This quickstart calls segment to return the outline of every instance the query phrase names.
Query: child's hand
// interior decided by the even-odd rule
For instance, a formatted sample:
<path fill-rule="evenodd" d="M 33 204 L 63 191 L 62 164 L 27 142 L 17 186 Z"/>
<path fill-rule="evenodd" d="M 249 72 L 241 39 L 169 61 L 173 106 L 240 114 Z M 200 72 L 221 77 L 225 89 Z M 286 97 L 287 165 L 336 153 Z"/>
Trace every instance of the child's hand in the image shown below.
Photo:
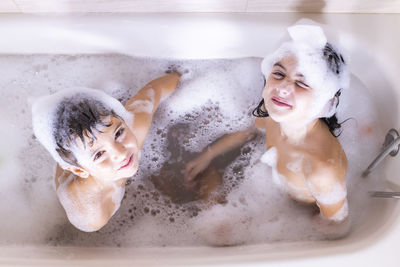
<path fill-rule="evenodd" d="M 156 91 L 156 100 L 157 98 L 157 91 L 161 91 L 161 99 L 159 99 L 159 101 L 156 101 L 158 106 L 158 103 L 163 98 L 171 94 L 176 88 L 179 82 L 181 74 L 177 72 L 172 72 L 168 74 L 158 78 L 152 81 L 145 86 L 142 90 L 144 89 L 148 89 L 150 88 Z"/>
<path fill-rule="evenodd" d="M 189 190 L 194 190 L 192 189 L 196 186 L 196 182 L 195 180 L 196 176 L 207 168 L 210 163 L 212 159 L 212 156 L 207 151 L 203 153 L 200 156 L 189 162 L 186 166 L 184 177 L 184 179 L 185 187 Z"/>
<path fill-rule="evenodd" d="M 168 67 L 168 69 L 164 72 L 168 74 L 176 73 L 180 76 L 183 76 L 181 75 L 185 74 L 189 73 L 189 70 L 185 68 L 181 65 L 177 64 L 173 64 Z"/>

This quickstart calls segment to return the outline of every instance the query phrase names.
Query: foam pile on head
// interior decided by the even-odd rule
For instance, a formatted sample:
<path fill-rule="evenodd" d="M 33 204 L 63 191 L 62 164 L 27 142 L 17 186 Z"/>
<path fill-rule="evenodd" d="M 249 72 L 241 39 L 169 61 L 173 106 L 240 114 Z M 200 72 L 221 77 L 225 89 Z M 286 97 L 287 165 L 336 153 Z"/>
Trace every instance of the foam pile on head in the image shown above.
<path fill-rule="evenodd" d="M 298 70 L 305 78 L 305 82 L 314 90 L 315 98 L 310 116 L 314 118 L 319 117 L 331 117 L 335 112 L 335 107 L 321 114 L 328 101 L 334 98 L 335 94 L 342 89 L 348 88 L 350 77 L 347 65 L 347 61 L 341 53 L 329 43 L 321 27 L 312 25 L 295 25 L 287 29 L 290 36 L 291 40 L 282 44 L 272 55 L 265 57 L 262 63 L 262 73 L 267 77 L 270 75 L 273 65 L 283 59 L 285 56 L 292 55 L 296 57 Z"/>
<path fill-rule="evenodd" d="M 98 90 L 86 88 L 74 88 L 61 91 L 51 95 L 43 96 L 35 100 L 32 106 L 32 118 L 33 130 L 36 137 L 44 147 L 48 150 L 55 160 L 59 163 L 62 168 L 66 168 L 73 163 L 60 156 L 60 143 L 73 147 L 74 140 L 70 140 L 70 135 L 65 132 L 70 129 L 59 130 L 72 123 L 81 123 L 85 124 L 85 118 L 102 116 L 102 111 L 107 110 L 124 120 L 130 128 L 133 124 L 133 115 L 128 112 L 119 101 L 103 92 Z M 80 133 L 73 132 L 73 135 L 79 139 L 79 134 L 88 135 L 88 133 Z M 87 107 L 91 105 L 97 105 L 96 112 Z M 80 121 L 74 122 L 74 118 L 84 118 Z"/>

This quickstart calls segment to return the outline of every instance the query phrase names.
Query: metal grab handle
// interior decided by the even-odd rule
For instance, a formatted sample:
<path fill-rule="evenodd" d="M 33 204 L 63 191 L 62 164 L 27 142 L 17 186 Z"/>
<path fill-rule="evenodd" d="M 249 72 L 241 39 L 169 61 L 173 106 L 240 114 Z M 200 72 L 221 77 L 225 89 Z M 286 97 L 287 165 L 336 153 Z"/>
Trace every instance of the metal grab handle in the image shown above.
<path fill-rule="evenodd" d="M 379 191 L 371 191 L 373 192 L 369 192 L 371 197 L 382 198 L 393 198 L 400 199 L 400 192 L 395 192 Z"/>
<path fill-rule="evenodd" d="M 391 129 L 387 134 L 383 145 L 383 149 L 382 151 L 374 160 L 363 173 L 362 176 L 364 177 L 368 176 L 371 172 L 387 155 L 396 156 L 399 151 L 400 145 L 400 138 L 399 134 L 395 129 Z"/>

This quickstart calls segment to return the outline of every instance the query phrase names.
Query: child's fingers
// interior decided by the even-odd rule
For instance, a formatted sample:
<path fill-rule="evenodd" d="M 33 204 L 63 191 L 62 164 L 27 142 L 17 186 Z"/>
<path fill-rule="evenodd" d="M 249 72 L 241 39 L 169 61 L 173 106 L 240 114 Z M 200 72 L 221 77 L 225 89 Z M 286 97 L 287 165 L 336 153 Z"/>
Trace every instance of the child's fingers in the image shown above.
<path fill-rule="evenodd" d="M 191 162 L 189 162 L 186 166 L 184 174 L 184 180 L 187 181 L 187 182 L 192 180 L 192 175 L 191 177 L 190 173 L 192 170 L 194 166 L 192 165 L 195 165 Z"/>
<path fill-rule="evenodd" d="M 200 174 L 201 170 L 198 165 L 194 165 L 196 166 L 191 166 L 193 167 L 189 170 L 188 171 L 187 175 L 184 178 L 184 180 L 188 183 L 194 182 L 195 179 L 199 172 Z"/>
<path fill-rule="evenodd" d="M 194 176 L 192 176 L 193 168 L 191 165 L 191 170 L 190 168 L 186 174 L 185 172 L 184 181 L 184 185 L 186 189 L 186 190 L 193 191 L 197 184 L 197 182 L 194 178 L 196 177 Z"/>
<path fill-rule="evenodd" d="M 185 183 L 185 186 L 186 190 L 191 191 L 193 191 L 197 185 L 197 181 L 192 181 L 188 183 Z"/>
<path fill-rule="evenodd" d="M 202 166 L 197 165 L 197 166 L 194 167 L 190 172 L 190 177 L 192 177 L 192 181 L 199 173 L 201 173 L 203 169 Z"/>

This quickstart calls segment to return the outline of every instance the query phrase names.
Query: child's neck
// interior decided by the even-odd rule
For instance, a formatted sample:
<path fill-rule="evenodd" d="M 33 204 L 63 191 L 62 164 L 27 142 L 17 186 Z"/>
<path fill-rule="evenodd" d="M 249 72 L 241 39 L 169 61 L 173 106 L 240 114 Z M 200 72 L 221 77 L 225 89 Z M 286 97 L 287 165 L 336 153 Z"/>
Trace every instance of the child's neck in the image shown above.
<path fill-rule="evenodd" d="M 282 136 L 286 137 L 290 143 L 295 144 L 299 144 L 303 142 L 307 136 L 311 131 L 318 123 L 320 119 L 316 119 L 308 123 L 297 123 L 289 122 L 279 123 Z"/>
<path fill-rule="evenodd" d="M 114 180 L 110 179 L 110 180 L 103 179 L 94 177 L 95 176 L 90 176 L 90 178 L 94 180 L 99 186 L 117 185 L 125 185 L 126 181 L 129 178 L 122 178 Z"/>
<path fill-rule="evenodd" d="M 103 187 L 108 185 L 114 181 L 111 181 L 103 179 L 90 175 L 89 176 L 88 178 L 81 178 L 84 179 L 88 179 L 88 181 L 91 180 L 95 184 L 100 187 Z"/>

